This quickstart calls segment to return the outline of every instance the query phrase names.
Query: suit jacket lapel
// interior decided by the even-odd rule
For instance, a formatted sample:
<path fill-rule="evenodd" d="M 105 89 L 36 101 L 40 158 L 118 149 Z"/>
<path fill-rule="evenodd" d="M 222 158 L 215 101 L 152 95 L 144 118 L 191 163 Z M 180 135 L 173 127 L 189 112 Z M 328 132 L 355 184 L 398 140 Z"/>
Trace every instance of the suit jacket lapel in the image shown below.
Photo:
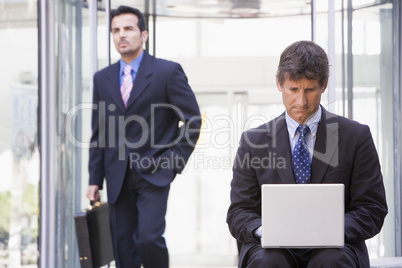
<path fill-rule="evenodd" d="M 118 62 L 110 66 L 110 71 L 107 73 L 105 85 L 109 92 L 109 93 L 119 109 L 123 112 L 125 110 L 120 91 L 119 83 L 120 75 L 119 73 L 120 69 L 120 63 Z"/>
<path fill-rule="evenodd" d="M 152 73 L 152 57 L 145 51 L 144 50 L 144 55 L 134 82 L 133 88 L 128 101 L 126 110 L 127 109 L 136 101 L 149 85 L 150 83 L 150 77 Z"/>
<path fill-rule="evenodd" d="M 323 108 L 322 109 L 322 116 L 317 129 L 317 138 L 316 138 L 312 162 L 311 183 L 321 183 L 322 180 L 326 171 L 330 165 L 336 167 L 338 163 L 339 159 L 338 146 L 340 138 L 339 135 L 339 125 L 335 120 L 331 122 L 330 118 L 337 116 L 330 113 Z"/>
<path fill-rule="evenodd" d="M 284 159 L 285 166 L 281 168 L 281 167 L 276 168 L 277 171 L 282 181 L 286 184 L 290 184 L 295 183 L 294 177 L 291 164 L 291 156 L 290 147 L 289 136 L 285 119 L 285 113 L 278 117 L 269 125 L 268 134 L 267 134 L 271 140 L 268 144 L 268 153 L 271 152 L 273 153 L 273 157 L 283 157 Z"/>

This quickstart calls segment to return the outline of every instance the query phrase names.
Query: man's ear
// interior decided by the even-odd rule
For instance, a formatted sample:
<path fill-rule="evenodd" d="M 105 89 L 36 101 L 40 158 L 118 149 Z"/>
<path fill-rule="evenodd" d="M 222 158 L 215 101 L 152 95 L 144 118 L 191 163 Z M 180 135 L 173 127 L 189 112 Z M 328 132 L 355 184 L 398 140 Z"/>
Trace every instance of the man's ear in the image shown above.
<path fill-rule="evenodd" d="M 276 81 L 277 89 L 280 91 L 278 92 L 282 92 L 282 88 L 278 80 L 278 78 L 276 75 Z"/>
<path fill-rule="evenodd" d="M 322 89 L 322 92 L 320 93 L 324 93 L 328 85 L 328 79 Z"/>
<path fill-rule="evenodd" d="M 141 32 L 142 40 L 143 44 L 144 43 L 147 41 L 148 37 L 148 31 L 145 30 Z"/>

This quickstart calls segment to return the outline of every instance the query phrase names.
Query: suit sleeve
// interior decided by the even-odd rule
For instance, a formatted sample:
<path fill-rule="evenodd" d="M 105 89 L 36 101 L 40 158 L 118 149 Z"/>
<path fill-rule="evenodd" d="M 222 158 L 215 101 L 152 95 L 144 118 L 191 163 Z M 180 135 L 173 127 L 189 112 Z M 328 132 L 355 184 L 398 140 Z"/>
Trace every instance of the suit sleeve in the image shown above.
<path fill-rule="evenodd" d="M 240 145 L 234 161 L 233 172 L 233 176 L 231 184 L 231 191 L 230 195 L 231 201 L 227 216 L 227 222 L 232 236 L 238 240 L 247 243 L 258 242 L 253 233 L 261 224 L 261 192 L 259 183 L 254 169 L 252 163 L 252 155 L 249 149 L 249 143 L 247 143 L 243 133 L 240 141 Z"/>
<path fill-rule="evenodd" d="M 199 107 L 194 94 L 188 83 L 187 78 L 182 68 L 179 64 L 175 64 L 169 76 L 168 83 L 169 100 L 174 107 L 176 113 L 182 123 L 176 134 L 177 141 L 171 149 L 174 156 L 179 157 L 181 161 L 176 161 L 174 168 L 177 173 L 181 173 L 197 142 L 200 134 L 201 122 L 201 117 Z"/>
<path fill-rule="evenodd" d="M 351 243 L 368 239 L 380 232 L 387 212 L 387 207 L 382 174 L 376 149 L 368 126 L 363 126 L 359 135 L 358 142 L 356 147 L 349 195 L 350 201 L 347 205 L 347 211 L 345 215 L 345 241 Z"/>
<path fill-rule="evenodd" d="M 94 78 L 93 99 L 92 115 L 91 124 L 92 132 L 90 141 L 89 160 L 89 185 L 98 185 L 100 190 L 102 189 L 104 176 L 105 176 L 104 169 L 104 161 L 105 129 L 105 121 L 104 114 L 102 111 L 102 107 L 97 89 L 96 83 L 97 79 L 95 74 Z"/>

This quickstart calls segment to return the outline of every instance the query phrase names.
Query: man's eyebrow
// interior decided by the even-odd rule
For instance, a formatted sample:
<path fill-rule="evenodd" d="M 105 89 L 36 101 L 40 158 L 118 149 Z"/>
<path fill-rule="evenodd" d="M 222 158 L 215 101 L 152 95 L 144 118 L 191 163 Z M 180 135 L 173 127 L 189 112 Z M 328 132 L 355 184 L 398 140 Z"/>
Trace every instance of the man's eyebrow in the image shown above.
<path fill-rule="evenodd" d="M 117 27 L 113 27 L 112 30 L 117 30 L 121 28 L 126 28 L 124 29 L 130 28 L 130 29 L 135 27 L 132 25 L 125 25 L 127 26 Z"/>

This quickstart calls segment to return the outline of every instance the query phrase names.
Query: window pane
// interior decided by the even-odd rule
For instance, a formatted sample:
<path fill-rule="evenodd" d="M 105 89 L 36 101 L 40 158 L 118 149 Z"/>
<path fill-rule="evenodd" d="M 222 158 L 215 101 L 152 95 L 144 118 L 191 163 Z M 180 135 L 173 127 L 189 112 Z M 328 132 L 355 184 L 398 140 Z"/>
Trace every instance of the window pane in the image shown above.
<path fill-rule="evenodd" d="M 284 112 L 280 94 L 277 90 L 275 76 L 280 54 L 285 47 L 299 39 L 305 40 L 310 38 L 310 16 L 293 16 L 289 17 L 249 19 L 194 19 L 158 17 L 156 28 L 156 56 L 173 60 L 181 64 L 189 79 L 189 84 L 195 92 L 203 117 L 203 125 L 199 141 L 183 174 L 179 175 L 172 184 L 167 217 L 166 237 L 173 266 L 186 266 L 197 265 L 201 267 L 236 266 L 238 252 L 235 239 L 230 235 L 226 221 L 226 215 L 230 202 L 230 182 L 232 178 L 232 167 L 241 133 L 247 129 L 263 123 Z M 294 31 L 294 25 L 301 25 L 301 31 Z"/>
<path fill-rule="evenodd" d="M 1 172 L 0 181 L 0 267 L 37 267 L 38 250 L 37 252 L 39 207 L 38 200 L 39 170 L 39 156 L 37 144 L 38 129 L 37 124 L 38 100 L 38 54 L 37 1 L 8 1 L 2 3 L 0 23 L 0 56 L 1 60 L 0 71 L 0 78 L 2 85 L 0 92 L 0 108 L 2 116 L 0 123 L 0 168 Z"/>
<path fill-rule="evenodd" d="M 392 23 L 393 13 L 391 4 L 387 4 L 358 10 L 354 11 L 353 18 L 353 119 L 365 124 L 369 125 L 380 159 L 386 190 L 387 200 L 389 212 L 382 230 L 377 236 L 367 241 L 369 252 L 371 258 L 394 256 L 395 252 L 394 215 L 395 210 L 394 203 L 394 166 L 393 154 L 394 150 L 393 125 L 393 102 L 392 98 L 393 94 L 393 68 Z"/>

